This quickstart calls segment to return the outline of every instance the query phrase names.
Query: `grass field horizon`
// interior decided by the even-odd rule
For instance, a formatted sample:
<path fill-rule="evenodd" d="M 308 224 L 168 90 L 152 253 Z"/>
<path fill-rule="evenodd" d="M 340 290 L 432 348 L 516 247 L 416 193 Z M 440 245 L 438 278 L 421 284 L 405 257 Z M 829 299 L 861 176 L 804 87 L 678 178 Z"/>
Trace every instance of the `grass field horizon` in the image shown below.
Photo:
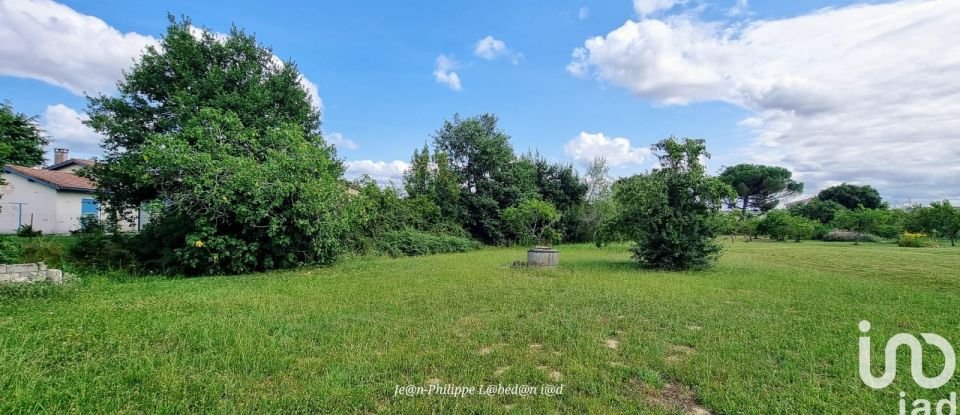
<path fill-rule="evenodd" d="M 895 333 L 937 333 L 957 345 L 960 339 L 960 248 L 907 249 L 888 244 L 740 242 L 728 243 L 719 265 L 707 271 L 674 273 L 639 270 L 623 244 L 599 249 L 589 245 L 560 245 L 561 267 L 555 270 L 517 270 L 509 266 L 525 254 L 522 248 L 487 248 L 477 252 L 413 258 L 351 258 L 331 267 L 242 276 L 183 279 L 149 278 L 119 282 L 96 276 L 43 298 L 0 299 L 0 413 L 76 412 L 167 413 L 203 412 L 346 413 L 543 413 L 710 413 L 714 414 L 829 413 L 861 414 L 896 413 L 899 390 L 911 398 L 940 399 L 960 388 L 956 378 L 939 390 L 921 390 L 905 375 L 881 392 L 866 388 L 857 375 L 858 321 L 870 320 L 876 357 L 887 339 Z M 433 383 L 459 385 L 502 384 L 565 385 L 558 396 L 393 396 L 397 385 L 427 385 Z M 943 361 L 924 359 L 928 374 L 937 372 Z M 901 359 L 900 374 L 908 374 L 907 359 Z"/>

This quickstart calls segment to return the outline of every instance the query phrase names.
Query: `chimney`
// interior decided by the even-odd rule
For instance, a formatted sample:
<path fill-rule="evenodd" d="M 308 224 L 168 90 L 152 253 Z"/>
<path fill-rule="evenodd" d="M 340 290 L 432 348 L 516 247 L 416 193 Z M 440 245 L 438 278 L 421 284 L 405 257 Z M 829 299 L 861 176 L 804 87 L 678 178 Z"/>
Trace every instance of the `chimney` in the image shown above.
<path fill-rule="evenodd" d="M 54 164 L 59 164 L 67 160 L 68 160 L 69 150 L 65 148 L 54 148 Z"/>

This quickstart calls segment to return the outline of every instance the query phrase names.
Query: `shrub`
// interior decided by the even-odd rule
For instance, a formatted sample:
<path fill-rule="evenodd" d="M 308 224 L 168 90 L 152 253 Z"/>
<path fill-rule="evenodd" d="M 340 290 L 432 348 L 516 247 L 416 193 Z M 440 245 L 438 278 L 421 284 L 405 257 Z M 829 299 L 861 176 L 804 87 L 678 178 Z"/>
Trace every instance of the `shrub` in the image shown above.
<path fill-rule="evenodd" d="M 898 240 L 898 246 L 903 247 L 923 248 L 924 247 L 938 247 L 939 245 L 935 239 L 931 238 L 926 233 L 916 233 L 904 232 Z"/>
<path fill-rule="evenodd" d="M 38 237 L 42 235 L 42 230 L 34 230 L 31 224 L 23 224 L 18 227 L 17 232 L 17 236 L 24 237 Z"/>
<path fill-rule="evenodd" d="M 67 250 L 63 244 L 57 239 L 47 237 L 43 238 L 38 237 L 25 240 L 22 245 L 22 253 L 18 262 L 27 263 L 32 263 L 43 262 L 53 268 L 62 268 L 67 258 Z"/>
<path fill-rule="evenodd" d="M 779 210 L 775 210 L 768 213 L 758 222 L 757 231 L 759 234 L 768 236 L 772 239 L 782 241 L 790 236 L 793 219 L 787 211 Z"/>
<path fill-rule="evenodd" d="M 507 208 L 503 213 L 503 221 L 507 224 L 508 228 L 515 236 L 515 242 L 522 244 L 550 244 L 557 241 L 560 235 L 554 228 L 561 215 L 551 203 L 535 199 L 528 199 L 518 205 Z"/>
<path fill-rule="evenodd" d="M 633 256 L 641 265 L 652 268 L 675 270 L 709 268 L 719 257 L 723 247 L 714 239 L 721 234 L 716 217 L 725 198 L 733 197 L 734 191 L 730 186 L 716 178 L 707 175 L 701 159 L 708 157 L 703 139 L 678 139 L 671 137 L 654 145 L 653 149 L 656 153 L 661 167 L 647 173 L 620 180 L 614 187 L 614 201 L 616 205 L 616 219 L 604 224 L 604 228 L 616 230 L 609 236 L 620 235 L 636 242 L 631 249 Z"/>
<path fill-rule="evenodd" d="M 72 233 L 75 237 L 76 241 L 69 249 L 70 256 L 80 264 L 100 270 L 129 269 L 133 267 L 134 261 L 133 250 L 129 247 L 139 245 L 133 242 L 134 236 L 120 234 L 115 224 L 106 223 L 92 216 L 81 218 L 80 228 Z"/>
<path fill-rule="evenodd" d="M 461 237 L 432 234 L 411 229 L 404 230 L 387 232 L 377 240 L 376 247 L 379 252 L 395 257 L 404 256 L 416 256 L 442 253 L 467 252 L 481 248 L 480 243 L 474 240 Z"/>
<path fill-rule="evenodd" d="M 875 235 L 867 233 L 862 234 L 852 231 L 838 229 L 834 229 L 825 234 L 822 239 L 823 241 L 832 242 L 857 242 L 859 237 L 859 242 L 878 242 L 882 240 Z"/>
<path fill-rule="evenodd" d="M 5 264 L 15 263 L 19 261 L 22 251 L 20 244 L 15 239 L 8 237 L 0 236 L 0 263 Z"/>

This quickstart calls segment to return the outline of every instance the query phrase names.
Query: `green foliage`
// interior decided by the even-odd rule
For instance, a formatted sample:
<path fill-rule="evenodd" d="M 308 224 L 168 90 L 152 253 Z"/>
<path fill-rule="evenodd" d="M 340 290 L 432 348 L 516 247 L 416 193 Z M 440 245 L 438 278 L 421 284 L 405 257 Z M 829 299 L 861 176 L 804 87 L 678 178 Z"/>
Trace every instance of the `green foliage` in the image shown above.
<path fill-rule="evenodd" d="M 583 211 L 583 200 L 588 188 L 572 165 L 552 163 L 534 153 L 517 158 L 509 142 L 509 136 L 497 127 L 497 117 L 489 113 L 465 119 L 456 114 L 452 120 L 446 120 L 443 125 L 434 135 L 434 151 L 432 160 L 427 147 L 415 151 L 411 161 L 411 170 L 404 176 L 404 186 L 410 198 L 426 197 L 439 207 L 442 217 L 456 222 L 474 238 L 488 244 L 505 244 L 515 240 L 511 225 L 504 221 L 505 210 L 529 199 L 539 199 L 553 204 L 561 216 L 554 229 L 564 236 L 571 237 L 578 234 Z"/>
<path fill-rule="evenodd" d="M 793 215 L 807 218 L 818 221 L 823 224 L 827 224 L 831 222 L 838 211 L 846 208 L 844 206 L 832 200 L 821 200 L 816 197 L 808 201 L 797 203 L 788 208 L 789 212 Z"/>
<path fill-rule="evenodd" d="M 939 245 L 935 239 L 924 233 L 916 233 L 904 232 L 898 240 L 898 246 L 903 247 L 925 248 L 926 247 L 938 247 Z"/>
<path fill-rule="evenodd" d="M 960 209 L 953 207 L 947 199 L 946 201 L 932 202 L 929 207 L 917 207 L 911 211 L 909 221 L 913 230 L 927 233 L 936 237 L 945 238 L 949 240 L 952 246 L 956 246 L 956 242 L 960 236 Z"/>
<path fill-rule="evenodd" d="M 832 223 L 834 227 L 848 230 L 863 234 L 869 233 L 881 238 L 892 239 L 897 238 L 903 230 L 904 214 L 900 211 L 895 210 L 859 208 L 854 210 L 845 210 L 838 211 Z"/>
<path fill-rule="evenodd" d="M 376 242 L 376 251 L 395 257 L 404 256 L 417 256 L 443 253 L 466 252 L 479 249 L 482 244 L 468 238 L 446 235 L 438 235 L 410 229 L 385 232 Z"/>
<path fill-rule="evenodd" d="M 31 224 L 22 224 L 17 228 L 16 235 L 20 237 L 24 237 L 29 238 L 42 236 L 42 230 L 35 230 Z"/>
<path fill-rule="evenodd" d="M 888 217 L 883 210 L 861 208 L 853 210 L 847 210 L 839 211 L 834 219 L 833 224 L 838 228 L 844 229 L 855 232 L 861 236 L 868 233 L 872 233 L 885 224 Z M 854 242 L 859 243 L 861 238 L 857 238 Z"/>
<path fill-rule="evenodd" d="M 536 199 L 529 199 L 516 206 L 508 208 L 504 211 L 503 218 L 515 237 L 518 244 L 533 244 L 548 245 L 559 241 L 560 235 L 554 227 L 560 218 L 560 214 L 552 203 Z"/>
<path fill-rule="evenodd" d="M 0 264 L 6 264 L 17 263 L 22 253 L 21 247 L 17 240 L 11 237 L 5 236 L 0 236 Z"/>
<path fill-rule="evenodd" d="M 450 120 L 445 120 L 442 126 L 433 136 L 436 150 L 448 156 L 452 171 L 458 180 L 463 216 L 463 227 L 475 238 L 485 243 L 502 244 L 507 242 L 504 225 L 501 220 L 502 210 L 536 194 L 532 166 L 517 163 L 508 137 L 497 125 L 497 116 L 490 114 L 483 114 L 479 116 L 463 119 L 456 115 Z"/>
<path fill-rule="evenodd" d="M 36 116 L 28 116 L 22 113 L 17 113 L 8 102 L 0 103 L 0 168 L 7 164 L 31 167 L 44 163 L 44 149 L 49 143 L 49 139 L 43 135 L 38 123 Z M 4 179 L 0 178 L 1 185 Z"/>
<path fill-rule="evenodd" d="M 720 174 L 719 178 L 732 187 L 736 192 L 736 200 L 729 200 L 728 204 L 731 208 L 739 206 L 742 216 L 746 215 L 747 210 L 751 209 L 763 213 L 769 211 L 777 206 L 780 198 L 798 194 L 803 191 L 803 184 L 792 180 L 792 172 L 782 167 L 748 164 L 740 164 L 735 166 L 728 167 Z"/>
<path fill-rule="evenodd" d="M 879 242 L 883 239 L 875 235 L 868 233 L 861 233 L 853 231 L 840 229 L 833 229 L 823 235 L 821 239 L 826 242 Z"/>
<path fill-rule="evenodd" d="M 49 267 L 56 268 L 62 268 L 64 264 L 69 262 L 67 249 L 61 241 L 55 238 L 47 237 L 33 237 L 35 238 L 24 239 L 21 246 L 22 252 L 18 261 L 22 263 L 32 263 L 45 262 Z"/>
<path fill-rule="evenodd" d="M 83 216 L 81 221 L 79 229 L 72 232 L 76 240 L 69 248 L 70 258 L 79 265 L 99 270 L 121 270 L 136 271 L 136 261 L 130 246 L 135 243 L 136 236 L 121 234 L 115 221 L 102 221 L 94 216 Z"/>
<path fill-rule="evenodd" d="M 853 210 L 862 207 L 868 209 L 876 209 L 885 208 L 886 206 L 877 190 L 871 186 L 867 185 L 860 186 L 845 183 L 822 190 L 816 198 L 823 201 L 833 201 L 848 209 Z"/>
<path fill-rule="evenodd" d="M 703 139 L 678 139 L 671 137 L 652 146 L 661 166 L 650 173 L 620 180 L 614 187 L 614 200 L 616 204 L 616 219 L 603 225 L 607 229 L 617 229 L 617 233 L 635 241 L 632 251 L 636 260 L 646 267 L 677 270 L 708 267 L 720 256 L 721 246 L 713 239 L 720 234 L 715 217 L 719 212 L 723 199 L 732 197 L 734 192 L 726 183 L 706 175 L 701 157 L 709 157 Z M 605 231 L 608 238 L 613 232 Z"/>
<path fill-rule="evenodd" d="M 782 241 L 789 237 L 791 231 L 793 219 L 788 212 L 781 210 L 777 210 L 766 213 L 759 222 L 757 230 L 759 234 L 768 236 L 772 239 Z"/>
<path fill-rule="evenodd" d="M 341 183 L 342 165 L 320 135 L 319 115 L 299 81 L 301 76 L 293 62 L 276 63 L 270 50 L 258 44 L 253 37 L 234 27 L 225 38 L 207 32 L 195 37 L 189 20 L 172 21 L 158 47 L 149 47 L 120 83 L 118 95 L 90 98 L 88 124 L 104 136 L 105 157 L 87 172 L 99 184 L 98 197 L 117 214 L 127 213 L 147 203 L 158 207 L 141 233 L 135 252 L 142 265 L 156 271 L 191 274 L 239 273 L 309 264 L 330 264 L 343 249 L 341 241 L 346 224 L 341 213 L 346 203 L 345 186 Z"/>
<path fill-rule="evenodd" d="M 793 215 L 784 210 L 774 210 L 766 214 L 758 223 L 757 232 L 760 234 L 766 235 L 773 239 L 781 241 L 791 239 L 797 242 L 814 237 L 821 225 L 819 222 L 803 217 Z"/>

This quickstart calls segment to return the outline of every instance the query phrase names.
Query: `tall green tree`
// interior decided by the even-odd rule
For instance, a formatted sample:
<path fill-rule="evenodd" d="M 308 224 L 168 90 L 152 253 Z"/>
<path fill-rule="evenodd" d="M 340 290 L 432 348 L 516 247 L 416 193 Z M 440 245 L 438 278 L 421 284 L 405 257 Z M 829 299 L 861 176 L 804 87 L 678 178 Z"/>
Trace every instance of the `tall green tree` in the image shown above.
<path fill-rule="evenodd" d="M 817 199 L 824 201 L 832 201 L 836 202 L 848 209 L 856 209 L 860 207 L 868 209 L 873 209 L 886 208 L 878 191 L 870 185 L 856 185 L 844 183 L 839 185 L 827 188 L 823 190 L 818 194 Z"/>
<path fill-rule="evenodd" d="M 122 214 L 146 204 L 154 207 L 151 221 L 140 235 L 140 258 L 152 267 L 171 272 L 198 273 L 236 273 L 314 263 L 331 263 L 343 247 L 339 238 L 346 224 L 339 213 L 345 203 L 345 187 L 340 180 L 343 168 L 332 147 L 324 142 L 320 132 L 320 116 L 300 82 L 301 75 L 292 61 L 278 63 L 269 49 L 258 44 L 254 37 L 235 27 L 223 38 L 205 30 L 198 36 L 188 19 L 172 19 L 159 45 L 148 48 L 118 85 L 117 95 L 90 97 L 88 125 L 104 135 L 104 158 L 87 173 L 98 182 L 98 195 L 112 211 Z"/>
<path fill-rule="evenodd" d="M 490 113 L 473 117 L 462 118 L 458 115 L 444 122 L 442 126 L 434 135 L 435 151 L 445 154 L 460 184 L 460 201 L 462 206 L 464 227 L 473 237 L 485 243 L 500 245 L 509 241 L 501 218 L 503 210 L 537 194 L 534 165 L 517 160 L 509 143 L 509 136 L 497 127 L 498 118 Z"/>
<path fill-rule="evenodd" d="M 646 267 L 676 270 L 708 267 L 720 256 L 721 247 L 715 238 L 722 233 L 718 217 L 724 198 L 734 197 L 734 190 L 722 180 L 707 175 L 700 158 L 709 158 L 703 139 L 679 139 L 671 137 L 654 145 L 653 150 L 659 161 L 660 167 L 647 174 L 634 176 L 620 181 L 614 188 L 614 198 L 617 208 L 617 218 L 611 223 L 606 225 L 617 229 L 635 242 L 631 250 L 635 259 Z"/>
<path fill-rule="evenodd" d="M 832 200 L 820 200 L 817 197 L 805 202 L 800 202 L 788 208 L 791 214 L 818 221 L 823 224 L 830 223 L 838 211 L 845 209 L 844 206 Z"/>
<path fill-rule="evenodd" d="M 747 210 L 751 209 L 764 213 L 776 207 L 780 199 L 784 197 L 798 194 L 803 191 L 803 184 L 792 180 L 792 173 L 783 167 L 749 164 L 741 164 L 728 167 L 719 175 L 720 179 L 730 185 L 737 192 L 737 199 L 729 203 L 730 207 L 738 207 L 741 211 L 741 217 L 745 219 Z"/>
<path fill-rule="evenodd" d="M 37 117 L 16 112 L 9 103 L 5 102 L 0 105 L 0 167 L 8 164 L 32 167 L 44 163 L 44 147 L 49 144 L 48 138 L 44 136 L 37 121 Z M 0 178 L 0 184 L 2 184 L 2 178 Z"/>
<path fill-rule="evenodd" d="M 405 191 L 409 197 L 427 197 L 433 200 L 432 187 L 433 175 L 430 164 L 431 160 L 429 147 L 425 144 L 422 149 L 415 149 L 411 161 L 410 169 L 403 173 L 403 183 Z"/>
<path fill-rule="evenodd" d="M 931 202 L 930 207 L 926 207 L 919 210 L 920 221 L 923 230 L 929 234 L 950 240 L 952 246 L 956 246 L 957 241 L 960 236 L 960 209 L 951 205 L 949 200 Z"/>

